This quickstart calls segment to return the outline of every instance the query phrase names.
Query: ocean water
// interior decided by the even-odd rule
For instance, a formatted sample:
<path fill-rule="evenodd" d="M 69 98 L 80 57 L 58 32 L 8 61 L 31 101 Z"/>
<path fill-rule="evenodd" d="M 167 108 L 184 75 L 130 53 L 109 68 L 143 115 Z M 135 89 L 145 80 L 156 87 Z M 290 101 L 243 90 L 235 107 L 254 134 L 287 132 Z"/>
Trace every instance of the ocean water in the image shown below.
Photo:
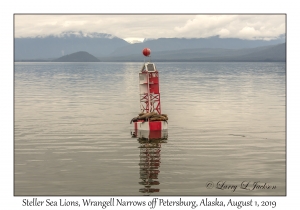
<path fill-rule="evenodd" d="M 151 195 L 155 196 L 164 195 L 198 196 L 219 195 L 286 195 L 286 63 L 238 63 L 180 62 L 176 63 L 158 62 L 156 66 L 160 73 L 160 88 L 162 113 L 168 114 L 168 129 L 165 140 L 151 142 L 131 137 L 133 126 L 129 121 L 139 113 L 139 98 L 138 73 L 143 63 L 15 63 L 14 72 L 14 195 L 57 195 L 66 196 L 77 195 L 86 196 Z"/>

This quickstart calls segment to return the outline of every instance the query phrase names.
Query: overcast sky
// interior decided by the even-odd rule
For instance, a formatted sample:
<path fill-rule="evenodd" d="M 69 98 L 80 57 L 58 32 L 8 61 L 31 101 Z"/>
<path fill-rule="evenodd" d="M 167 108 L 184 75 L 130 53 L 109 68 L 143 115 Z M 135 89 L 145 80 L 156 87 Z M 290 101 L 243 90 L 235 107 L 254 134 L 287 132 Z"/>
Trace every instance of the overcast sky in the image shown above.
<path fill-rule="evenodd" d="M 223 38 L 262 39 L 267 40 L 277 38 L 280 34 L 285 34 L 286 26 L 285 15 L 15 15 L 15 37 L 31 37 L 35 36 L 56 35 L 66 31 L 81 31 L 85 33 L 89 33 L 94 32 L 111 34 L 120 38 L 130 41 L 138 40 L 141 41 L 145 38 L 160 38 L 164 37 L 169 38 L 174 37 L 197 38 L 201 38 L 218 35 Z"/>

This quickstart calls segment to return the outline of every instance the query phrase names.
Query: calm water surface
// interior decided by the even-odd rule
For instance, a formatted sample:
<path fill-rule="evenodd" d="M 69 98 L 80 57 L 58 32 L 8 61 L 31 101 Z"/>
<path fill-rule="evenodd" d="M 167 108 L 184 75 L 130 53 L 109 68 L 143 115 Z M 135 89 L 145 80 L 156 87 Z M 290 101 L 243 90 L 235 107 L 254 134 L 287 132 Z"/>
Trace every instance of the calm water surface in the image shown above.
<path fill-rule="evenodd" d="M 148 143 L 131 137 L 130 132 L 133 126 L 129 121 L 139 113 L 139 100 L 138 73 L 143 63 L 15 63 L 15 100 L 14 143 L 15 147 L 14 160 L 14 181 L 15 195 L 147 195 L 151 191 L 153 195 L 285 195 L 286 184 L 285 127 L 285 63 L 207 63 L 155 63 L 160 73 L 160 85 L 162 112 L 169 115 L 167 140 L 151 143 L 149 150 L 145 149 Z M 145 166 L 145 154 L 154 156 L 153 162 Z M 270 189 L 253 189 L 255 181 L 262 186 L 271 186 Z M 240 188 L 242 182 L 246 189 Z"/>

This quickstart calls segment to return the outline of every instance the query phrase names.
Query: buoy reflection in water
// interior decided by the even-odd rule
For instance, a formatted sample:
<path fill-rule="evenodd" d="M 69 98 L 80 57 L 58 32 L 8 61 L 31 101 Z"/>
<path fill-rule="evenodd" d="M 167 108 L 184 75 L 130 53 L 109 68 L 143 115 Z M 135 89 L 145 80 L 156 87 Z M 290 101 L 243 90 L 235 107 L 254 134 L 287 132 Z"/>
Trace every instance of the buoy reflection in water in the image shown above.
<path fill-rule="evenodd" d="M 163 131 L 138 131 L 132 132 L 132 136 L 136 138 L 139 142 L 140 156 L 140 164 L 139 162 L 140 170 L 140 177 L 141 181 L 138 183 L 144 187 L 139 189 L 139 192 L 144 193 L 148 195 L 151 193 L 159 192 L 161 190 L 157 187 L 160 183 L 158 179 L 158 176 L 160 172 L 159 168 L 161 163 L 161 158 L 160 154 L 162 145 L 163 143 L 167 143 L 168 135 L 167 129 Z"/>

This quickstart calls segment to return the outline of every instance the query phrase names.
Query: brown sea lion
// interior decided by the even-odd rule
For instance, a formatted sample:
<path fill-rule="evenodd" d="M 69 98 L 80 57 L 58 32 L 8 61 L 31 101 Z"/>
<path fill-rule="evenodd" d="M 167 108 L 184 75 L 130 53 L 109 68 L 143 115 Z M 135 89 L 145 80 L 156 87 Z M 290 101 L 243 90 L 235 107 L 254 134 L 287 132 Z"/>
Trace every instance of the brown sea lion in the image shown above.
<path fill-rule="evenodd" d="M 155 112 L 151 112 L 149 113 L 141 113 L 136 117 L 132 118 L 131 122 L 130 120 L 130 125 L 133 122 L 135 122 L 139 120 L 144 120 L 144 122 L 149 120 L 150 121 L 167 121 L 168 119 L 167 114 L 159 114 Z"/>
<path fill-rule="evenodd" d="M 147 113 L 143 115 L 138 117 L 140 119 L 145 119 L 143 120 L 147 119 L 156 114 L 155 112 L 150 112 L 152 113 Z"/>
<path fill-rule="evenodd" d="M 130 124 L 133 122 L 136 122 L 138 119 L 138 117 L 135 117 L 131 119 Z"/>
<path fill-rule="evenodd" d="M 156 117 L 153 117 L 148 119 L 151 121 L 160 121 L 160 118 Z"/>

